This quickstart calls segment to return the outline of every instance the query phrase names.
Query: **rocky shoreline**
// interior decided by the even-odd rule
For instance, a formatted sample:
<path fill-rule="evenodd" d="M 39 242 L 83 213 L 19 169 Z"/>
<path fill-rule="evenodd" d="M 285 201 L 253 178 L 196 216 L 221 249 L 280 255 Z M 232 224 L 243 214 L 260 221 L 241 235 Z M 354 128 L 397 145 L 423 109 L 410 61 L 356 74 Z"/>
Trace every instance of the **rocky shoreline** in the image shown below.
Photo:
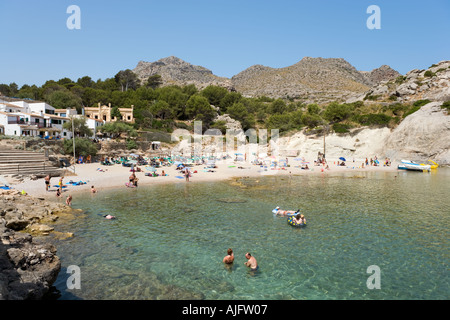
<path fill-rule="evenodd" d="M 61 268 L 61 262 L 56 254 L 57 250 L 52 244 L 40 243 L 34 237 L 47 235 L 53 231 L 52 227 L 45 224 L 56 221 L 59 214 L 69 214 L 76 211 L 68 206 L 48 201 L 42 198 L 37 198 L 22 194 L 16 190 L 0 190 L 0 300 L 38 300 L 44 297 L 56 279 Z M 74 234 L 65 234 L 67 238 Z"/>

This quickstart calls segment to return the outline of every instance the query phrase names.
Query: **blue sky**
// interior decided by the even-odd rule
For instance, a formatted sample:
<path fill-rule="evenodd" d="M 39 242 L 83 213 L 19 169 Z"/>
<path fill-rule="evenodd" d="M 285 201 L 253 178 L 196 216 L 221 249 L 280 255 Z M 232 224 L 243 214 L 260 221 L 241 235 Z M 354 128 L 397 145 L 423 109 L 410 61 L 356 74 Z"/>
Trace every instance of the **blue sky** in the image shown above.
<path fill-rule="evenodd" d="M 140 60 L 153 61 L 173 55 L 193 64 L 204 66 L 217 75 L 229 78 L 254 64 L 260 64 L 276 68 L 285 67 L 298 62 L 304 57 L 344 58 L 359 70 L 369 71 L 386 63 L 403 74 L 415 68 L 426 68 L 437 62 L 450 59 L 450 0 L 415 1 L 395 0 L 276 0 L 224 0 L 142 1 L 64 0 L 0 0 L 0 28 L 2 32 L 0 52 L 0 83 L 34 84 L 41 85 L 47 80 L 56 80 L 66 77 L 76 80 L 86 74 L 95 80 L 112 77 L 120 70 L 134 68 Z M 381 12 L 381 30 L 369 30 L 365 24 L 370 15 L 366 11 L 370 5 L 379 5 Z M 69 30 L 65 24 L 70 15 L 66 11 L 70 5 L 78 5 L 81 11 L 81 30 Z"/>

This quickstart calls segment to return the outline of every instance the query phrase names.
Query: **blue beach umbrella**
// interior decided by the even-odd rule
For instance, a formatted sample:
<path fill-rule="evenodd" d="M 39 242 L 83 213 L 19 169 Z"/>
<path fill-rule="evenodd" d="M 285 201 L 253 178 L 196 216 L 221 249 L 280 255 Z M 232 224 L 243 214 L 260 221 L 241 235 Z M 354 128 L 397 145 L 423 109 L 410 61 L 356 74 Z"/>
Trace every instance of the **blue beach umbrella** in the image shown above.
<path fill-rule="evenodd" d="M 338 158 L 343 161 L 345 161 L 347 160 L 343 157 Z"/>

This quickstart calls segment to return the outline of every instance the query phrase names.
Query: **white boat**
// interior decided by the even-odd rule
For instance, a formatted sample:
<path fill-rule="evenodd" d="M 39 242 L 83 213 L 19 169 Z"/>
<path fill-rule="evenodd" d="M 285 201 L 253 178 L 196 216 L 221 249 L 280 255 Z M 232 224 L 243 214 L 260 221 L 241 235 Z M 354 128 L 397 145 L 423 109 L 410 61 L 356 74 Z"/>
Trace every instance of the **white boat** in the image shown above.
<path fill-rule="evenodd" d="M 416 163 L 410 160 L 401 160 L 401 165 L 398 166 L 398 169 L 403 169 L 415 171 L 425 171 L 423 170 L 429 171 L 431 170 L 431 166 L 429 165 L 424 165 Z"/>

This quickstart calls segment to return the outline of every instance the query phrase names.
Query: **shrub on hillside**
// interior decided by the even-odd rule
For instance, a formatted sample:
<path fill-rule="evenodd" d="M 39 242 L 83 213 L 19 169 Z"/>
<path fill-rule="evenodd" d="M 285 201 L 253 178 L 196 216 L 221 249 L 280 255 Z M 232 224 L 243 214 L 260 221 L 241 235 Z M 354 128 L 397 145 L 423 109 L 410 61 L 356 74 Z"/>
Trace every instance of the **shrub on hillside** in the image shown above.
<path fill-rule="evenodd" d="M 371 125 L 388 125 L 389 123 L 392 119 L 393 118 L 385 114 L 365 114 L 363 115 L 358 115 L 354 116 L 354 120 L 362 125 L 370 126 Z"/>
<path fill-rule="evenodd" d="M 351 125 L 339 123 L 336 123 L 332 125 L 333 130 L 337 133 L 348 133 L 350 128 L 352 127 Z"/>
<path fill-rule="evenodd" d="M 450 100 L 445 102 L 441 105 L 442 110 L 443 109 L 446 109 L 448 112 L 450 109 Z"/>

